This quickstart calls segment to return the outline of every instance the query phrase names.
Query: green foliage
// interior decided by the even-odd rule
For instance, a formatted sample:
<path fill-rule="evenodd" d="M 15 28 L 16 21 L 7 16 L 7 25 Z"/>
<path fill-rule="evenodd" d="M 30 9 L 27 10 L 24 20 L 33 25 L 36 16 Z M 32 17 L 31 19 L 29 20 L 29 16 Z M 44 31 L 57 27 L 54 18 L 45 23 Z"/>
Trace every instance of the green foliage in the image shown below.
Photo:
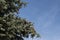
<path fill-rule="evenodd" d="M 34 30 L 33 25 L 32 23 L 22 18 L 16 17 L 15 15 L 15 11 L 17 13 L 22 6 L 27 4 L 23 2 L 20 1 L 22 0 L 0 0 L 0 40 L 24 40 L 23 37 L 29 38 L 27 37 L 29 37 L 29 33 L 30 34 L 32 38 L 36 35 L 37 35 L 36 31 Z"/>

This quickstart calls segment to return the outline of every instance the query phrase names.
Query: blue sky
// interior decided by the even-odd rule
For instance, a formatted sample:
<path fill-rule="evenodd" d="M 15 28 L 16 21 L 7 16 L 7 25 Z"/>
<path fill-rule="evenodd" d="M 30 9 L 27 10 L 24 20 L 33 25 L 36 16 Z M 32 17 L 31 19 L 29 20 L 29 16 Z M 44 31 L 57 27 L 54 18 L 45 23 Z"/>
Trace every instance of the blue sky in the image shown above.
<path fill-rule="evenodd" d="M 41 38 L 36 38 L 38 39 L 34 38 L 33 40 L 56 40 L 60 40 L 60 0 L 23 0 L 29 3 L 28 4 L 25 8 L 23 8 L 18 12 L 20 13 L 19 16 L 25 18 L 30 21 L 33 22 L 35 30 L 41 35 Z M 33 39 L 29 38 L 27 39 L 25 40 L 31 40 Z"/>

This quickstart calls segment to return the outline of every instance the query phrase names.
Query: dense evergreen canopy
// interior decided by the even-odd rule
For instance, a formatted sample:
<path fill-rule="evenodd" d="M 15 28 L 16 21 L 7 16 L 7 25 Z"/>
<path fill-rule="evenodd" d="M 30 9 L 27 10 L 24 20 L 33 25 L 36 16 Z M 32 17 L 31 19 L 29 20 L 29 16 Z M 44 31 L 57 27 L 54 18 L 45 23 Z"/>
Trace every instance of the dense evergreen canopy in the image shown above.
<path fill-rule="evenodd" d="M 15 12 L 17 14 L 19 10 L 22 6 L 26 4 L 27 3 L 25 3 L 20 0 L 0 0 L 0 40 L 25 40 L 23 39 L 24 37 L 28 38 L 30 34 L 32 38 L 36 35 L 37 35 L 37 34 L 33 27 L 33 24 L 25 19 L 15 16 Z"/>

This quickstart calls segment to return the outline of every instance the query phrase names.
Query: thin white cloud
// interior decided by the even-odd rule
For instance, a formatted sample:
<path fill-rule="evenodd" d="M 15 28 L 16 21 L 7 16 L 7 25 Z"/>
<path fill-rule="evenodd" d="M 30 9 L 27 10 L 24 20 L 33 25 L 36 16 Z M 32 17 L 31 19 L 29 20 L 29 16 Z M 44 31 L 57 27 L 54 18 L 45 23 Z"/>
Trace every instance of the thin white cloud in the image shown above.
<path fill-rule="evenodd" d="M 48 29 L 50 27 L 56 26 L 54 24 L 56 15 L 58 14 L 58 9 L 56 5 L 55 7 L 51 7 L 53 8 L 48 12 L 44 12 L 43 15 L 45 16 L 39 16 L 36 22 L 37 22 L 38 26 L 37 28 L 39 28 L 37 30 L 43 29 L 41 30 L 43 33 L 47 33 L 46 35 L 48 35 L 49 37 L 48 32 L 44 29 Z M 59 36 L 56 35 L 55 37 L 52 33 L 51 35 L 53 36 L 49 38 L 51 38 L 51 40 L 60 40 Z M 42 34 L 44 37 L 41 38 L 41 40 L 47 40 L 49 39 L 45 36 L 43 35 L 45 34 Z M 45 13 L 47 14 L 44 14 Z M 52 32 L 53 32 L 53 31 L 52 30 Z"/>
<path fill-rule="evenodd" d="M 57 11 L 58 13 L 57 7 L 52 7 L 52 9 L 48 12 L 44 12 L 43 16 L 39 16 L 37 21 L 39 25 L 37 26 L 42 25 L 44 28 L 44 26 L 47 27 L 51 25 L 54 21 L 57 14 L 58 14 Z M 46 13 L 46 14 L 45 15 L 45 13 Z"/>

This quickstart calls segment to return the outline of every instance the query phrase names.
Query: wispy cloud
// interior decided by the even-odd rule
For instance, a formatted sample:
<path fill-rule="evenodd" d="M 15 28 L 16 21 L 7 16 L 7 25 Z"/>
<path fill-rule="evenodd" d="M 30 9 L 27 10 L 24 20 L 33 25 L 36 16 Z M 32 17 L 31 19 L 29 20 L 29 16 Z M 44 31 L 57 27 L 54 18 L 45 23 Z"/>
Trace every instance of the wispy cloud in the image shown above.
<path fill-rule="evenodd" d="M 45 33 L 45 34 L 42 34 L 44 37 L 41 38 L 41 40 L 50 40 L 48 39 L 47 35 L 50 36 L 51 40 L 59 40 L 60 38 L 58 36 L 54 36 L 52 33 L 53 33 L 53 31 L 49 31 L 49 30 L 53 30 L 51 28 L 53 28 L 55 25 L 54 25 L 54 22 L 55 22 L 55 17 L 57 16 L 58 13 L 58 9 L 57 6 L 55 6 L 51 8 L 50 11 L 48 12 L 47 11 L 43 13 L 43 16 L 39 16 L 37 20 L 37 24 L 38 24 L 37 30 L 39 30 L 39 33 L 41 28 L 41 32 Z M 52 35 L 53 37 L 51 38 L 51 36 L 50 35 Z M 52 32 L 51 34 L 50 34 L 50 32 Z M 49 33 L 50 35 L 48 35 Z M 50 29 L 49 28 L 50 28 Z M 48 29 L 48 30 L 47 30 Z M 45 38 L 44 37 L 45 37 Z"/>
<path fill-rule="evenodd" d="M 39 16 L 37 20 L 37 21 L 39 25 L 37 26 L 42 25 L 42 27 L 48 27 L 54 22 L 55 18 L 58 13 L 56 12 L 58 12 L 57 7 L 52 7 L 52 8 L 48 13 L 47 11 L 43 13 L 43 16 Z M 42 13 L 41 12 L 41 14 L 42 14 Z"/>

